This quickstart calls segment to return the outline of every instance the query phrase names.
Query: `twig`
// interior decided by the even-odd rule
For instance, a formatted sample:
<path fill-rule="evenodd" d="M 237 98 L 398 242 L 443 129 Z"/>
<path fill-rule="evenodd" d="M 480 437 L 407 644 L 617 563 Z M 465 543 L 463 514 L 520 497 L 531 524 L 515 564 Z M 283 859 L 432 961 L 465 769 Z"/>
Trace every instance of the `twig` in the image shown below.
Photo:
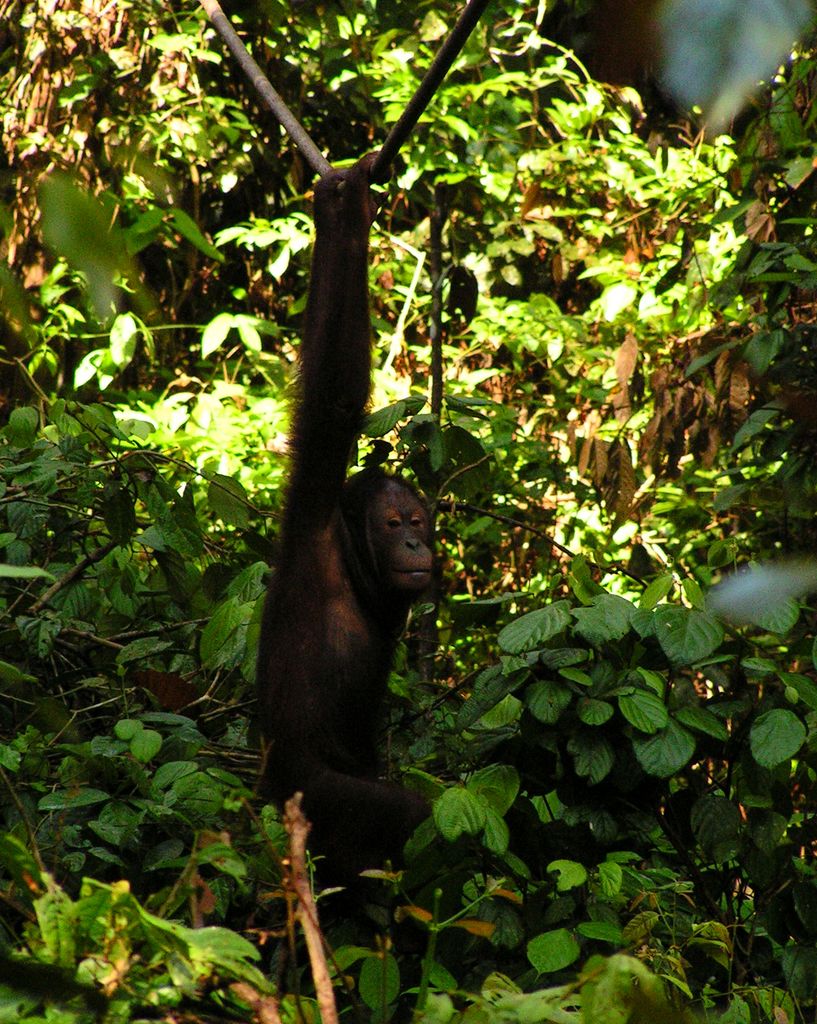
<path fill-rule="evenodd" d="M 321 1017 L 323 1024 L 338 1024 L 338 1015 L 318 920 L 317 910 L 312 896 L 306 869 L 306 839 L 310 827 L 301 809 L 302 793 L 296 793 L 294 797 L 285 803 L 284 824 L 290 838 L 290 865 L 292 882 L 298 901 L 297 917 L 303 929 L 309 955 L 313 980 Z"/>
<path fill-rule="evenodd" d="M 443 260 L 443 231 L 447 216 L 446 187 L 439 183 L 434 186 L 434 204 L 430 217 L 430 270 L 432 281 L 432 298 L 429 330 L 431 350 L 431 388 L 430 409 L 438 424 L 441 416 L 443 395 L 443 343 L 444 335 L 442 294 L 444 281 Z"/>
<path fill-rule="evenodd" d="M 37 843 L 35 830 L 28 815 L 27 811 L 4 769 L 0 766 L 0 780 L 6 789 L 20 817 L 29 839 L 30 851 L 46 884 L 48 872 Z"/>
<path fill-rule="evenodd" d="M 110 541 L 89 554 L 44 592 L 42 596 L 29 608 L 29 614 L 34 615 L 41 611 L 59 591 L 63 589 L 84 573 L 87 568 L 101 560 L 118 545 L 116 541 Z"/>
<path fill-rule="evenodd" d="M 389 168 L 403 143 L 407 139 L 475 27 L 490 0 L 470 0 L 445 42 L 438 52 L 422 81 L 403 113 L 391 129 L 371 168 L 371 181 L 384 183 L 388 178 Z"/>
<path fill-rule="evenodd" d="M 405 325 L 416 296 L 422 271 L 426 257 L 425 253 L 413 247 L 397 236 L 389 233 L 388 240 L 396 247 L 402 249 L 415 259 L 415 264 L 411 280 L 395 325 L 387 356 L 382 365 L 383 371 L 388 371 L 401 351 L 405 336 Z"/>
<path fill-rule="evenodd" d="M 227 18 L 217 0 L 199 0 L 214 27 L 267 106 L 295 144 L 312 170 L 322 177 L 333 169 L 331 165 L 323 155 L 308 134 L 297 120 L 249 53 Z"/>
<path fill-rule="evenodd" d="M 429 257 L 432 291 L 429 330 L 431 361 L 430 412 L 439 431 L 443 399 L 444 372 L 443 357 L 443 343 L 445 335 L 443 320 L 443 231 L 447 216 L 446 187 L 439 183 L 434 186 L 434 204 L 430 216 Z M 433 680 L 435 673 L 435 660 L 439 642 L 439 635 L 437 622 L 441 593 L 441 579 L 439 563 L 435 563 L 432 579 L 427 598 L 431 603 L 431 608 L 419 618 L 416 652 L 421 679 L 428 684 Z M 433 542 L 436 532 L 436 508 L 432 505 L 430 512 L 429 534 Z M 440 470 L 433 473 L 435 495 L 440 493 Z"/>

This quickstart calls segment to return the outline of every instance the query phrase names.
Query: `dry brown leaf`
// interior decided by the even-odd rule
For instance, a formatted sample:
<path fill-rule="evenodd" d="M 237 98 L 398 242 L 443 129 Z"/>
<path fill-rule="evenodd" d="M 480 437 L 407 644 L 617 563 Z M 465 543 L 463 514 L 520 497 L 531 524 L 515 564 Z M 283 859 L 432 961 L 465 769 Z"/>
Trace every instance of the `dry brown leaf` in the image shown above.
<path fill-rule="evenodd" d="M 610 448 L 610 443 L 600 438 L 594 438 L 593 443 L 593 457 L 592 478 L 595 486 L 602 489 L 607 472 L 608 464 L 608 452 Z"/>
<path fill-rule="evenodd" d="M 750 384 L 746 364 L 740 362 L 733 370 L 730 380 L 729 389 L 729 408 L 737 418 L 737 422 L 741 422 L 746 418 L 748 401 L 750 396 Z"/>
<path fill-rule="evenodd" d="M 637 341 L 633 333 L 628 333 L 615 354 L 615 362 L 616 376 L 620 387 L 625 388 L 631 379 L 634 370 L 637 364 L 639 350 Z"/>
<path fill-rule="evenodd" d="M 774 240 L 776 234 L 776 221 L 764 203 L 757 199 L 749 208 L 745 215 L 746 234 L 754 242 L 761 244 Z"/>
<path fill-rule="evenodd" d="M 617 526 L 628 517 L 637 488 L 635 473 L 628 444 L 616 439 L 610 446 L 608 456 L 608 464 L 603 486 L 603 494 L 605 506 Z"/>
<path fill-rule="evenodd" d="M 541 186 L 535 182 L 526 189 L 521 202 L 520 214 L 523 219 L 527 217 L 533 209 L 535 209 L 541 205 L 542 195 L 542 191 Z"/>

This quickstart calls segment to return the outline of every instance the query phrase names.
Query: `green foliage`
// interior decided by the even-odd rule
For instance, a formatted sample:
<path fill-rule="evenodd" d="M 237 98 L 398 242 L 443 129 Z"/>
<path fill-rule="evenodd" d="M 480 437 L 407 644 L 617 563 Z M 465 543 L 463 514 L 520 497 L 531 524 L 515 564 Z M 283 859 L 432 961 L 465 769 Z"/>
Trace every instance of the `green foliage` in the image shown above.
<path fill-rule="evenodd" d="M 178 1006 L 186 999 L 205 999 L 220 1008 L 240 1008 L 247 989 L 259 999 L 271 992 L 271 987 L 256 965 L 260 955 L 253 944 L 229 929 L 217 927 L 190 928 L 148 912 L 134 897 L 126 881 L 108 885 L 86 878 L 76 899 L 72 899 L 34 860 L 24 847 L 7 837 L 0 848 L 0 859 L 11 874 L 25 876 L 36 895 L 31 901 L 34 919 L 27 930 L 26 947 L 5 963 L 11 972 L 4 977 L 13 984 L 0 985 L 0 1011 L 6 1016 L 13 1006 L 19 1021 L 53 1019 L 50 1008 L 42 1016 L 44 1005 L 61 1007 L 60 1021 L 81 1022 L 101 1013 L 111 1020 L 128 1019 L 134 1005 L 144 1008 Z M 235 982 L 243 982 L 246 988 L 235 991 Z"/>

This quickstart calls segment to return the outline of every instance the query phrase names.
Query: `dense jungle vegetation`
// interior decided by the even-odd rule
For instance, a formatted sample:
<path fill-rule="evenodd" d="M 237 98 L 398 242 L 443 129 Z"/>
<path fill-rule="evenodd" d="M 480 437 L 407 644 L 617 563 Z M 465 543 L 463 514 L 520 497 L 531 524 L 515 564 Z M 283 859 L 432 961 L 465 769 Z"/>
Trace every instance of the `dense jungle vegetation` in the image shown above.
<path fill-rule="evenodd" d="M 382 745 L 386 773 L 434 800 L 433 816 L 409 842 L 407 871 L 370 878 L 354 891 L 316 893 L 338 1009 L 344 1020 L 572 1024 L 803 1024 L 817 1020 L 817 611 L 809 599 L 817 534 L 817 66 L 804 28 L 799 47 L 743 109 L 709 133 L 669 95 L 623 19 L 649 3 L 495 0 L 399 157 L 370 246 L 375 391 L 358 462 L 386 463 L 416 481 L 433 504 L 440 575 L 435 595 L 412 615 L 393 673 Z M 311 175 L 193 1 L 0 0 L 0 793 L 0 1022 L 317 1021 L 321 1015 L 282 857 L 287 843 L 279 813 L 256 796 L 253 665 L 285 479 L 289 396 L 309 275 Z M 333 164 L 353 161 L 385 138 L 461 8 L 455 0 L 236 1 L 226 10 L 275 86 Z M 713 591 L 719 581 L 766 562 L 741 590 Z M 787 6 L 745 0 L 746 11 Z"/>

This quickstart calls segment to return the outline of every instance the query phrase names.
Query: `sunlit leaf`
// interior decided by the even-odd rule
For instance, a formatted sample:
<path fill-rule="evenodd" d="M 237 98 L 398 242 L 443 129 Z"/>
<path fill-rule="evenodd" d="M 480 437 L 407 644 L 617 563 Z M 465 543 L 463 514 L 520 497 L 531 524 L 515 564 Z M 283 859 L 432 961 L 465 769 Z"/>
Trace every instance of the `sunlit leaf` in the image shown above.
<path fill-rule="evenodd" d="M 716 619 L 704 612 L 679 606 L 668 606 L 664 605 L 655 610 L 654 617 L 657 637 L 662 648 L 669 659 L 676 665 L 688 665 L 704 659 L 719 646 L 723 638 L 723 630 Z"/>
<path fill-rule="evenodd" d="M 557 601 L 547 607 L 530 612 L 513 621 L 501 630 L 498 639 L 499 647 L 507 653 L 516 654 L 541 646 L 566 628 L 570 621 L 567 601 Z"/>

